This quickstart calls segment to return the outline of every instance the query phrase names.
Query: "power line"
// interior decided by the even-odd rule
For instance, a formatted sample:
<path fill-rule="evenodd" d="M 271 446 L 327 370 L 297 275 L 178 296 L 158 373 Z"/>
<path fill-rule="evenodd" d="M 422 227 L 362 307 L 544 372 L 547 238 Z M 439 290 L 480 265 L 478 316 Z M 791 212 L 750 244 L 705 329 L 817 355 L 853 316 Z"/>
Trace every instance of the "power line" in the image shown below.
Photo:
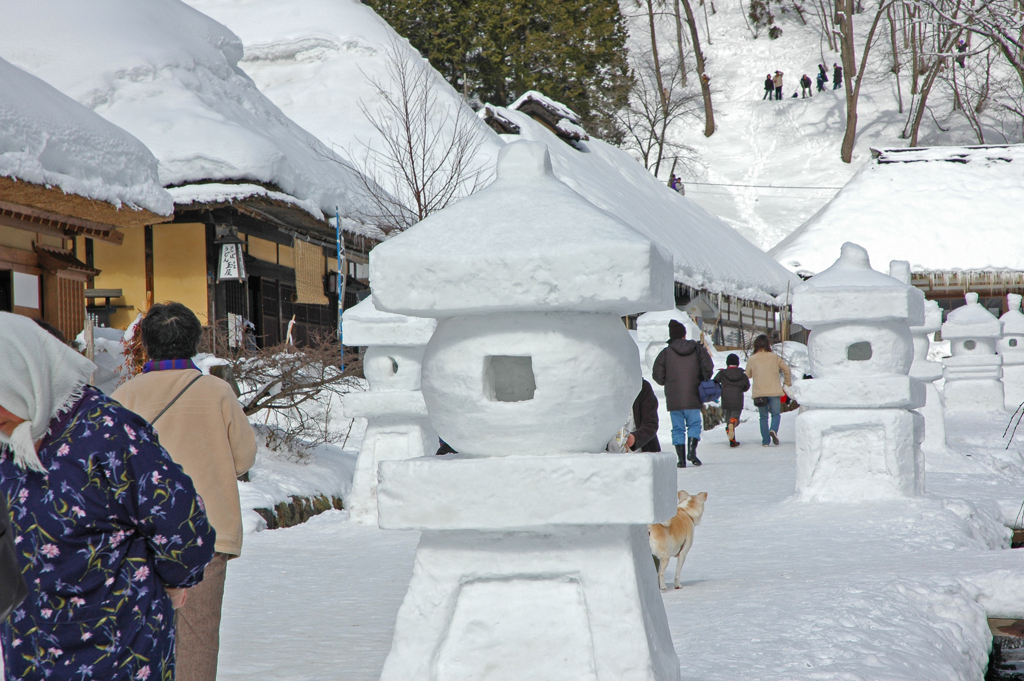
<path fill-rule="evenodd" d="M 794 186 L 783 184 L 729 184 L 722 182 L 691 182 L 686 180 L 682 180 L 683 184 L 704 184 L 710 186 L 748 186 L 766 189 L 834 189 L 838 190 L 844 188 L 840 186 Z"/>

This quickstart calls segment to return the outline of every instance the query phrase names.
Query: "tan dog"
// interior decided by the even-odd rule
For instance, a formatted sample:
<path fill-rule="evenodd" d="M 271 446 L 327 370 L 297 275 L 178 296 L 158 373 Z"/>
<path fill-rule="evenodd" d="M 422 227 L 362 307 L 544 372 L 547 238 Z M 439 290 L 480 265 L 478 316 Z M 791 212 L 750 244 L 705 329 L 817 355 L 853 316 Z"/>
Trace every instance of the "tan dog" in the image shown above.
<path fill-rule="evenodd" d="M 678 493 L 677 513 L 673 518 L 663 523 L 649 525 L 649 540 L 652 554 L 658 561 L 658 572 L 659 586 L 662 591 L 667 589 L 664 579 L 664 575 L 670 558 L 676 556 L 675 589 L 681 588 L 679 578 L 682 567 L 693 542 L 694 527 L 700 523 L 708 493 L 702 492 L 692 496 L 681 489 Z"/>

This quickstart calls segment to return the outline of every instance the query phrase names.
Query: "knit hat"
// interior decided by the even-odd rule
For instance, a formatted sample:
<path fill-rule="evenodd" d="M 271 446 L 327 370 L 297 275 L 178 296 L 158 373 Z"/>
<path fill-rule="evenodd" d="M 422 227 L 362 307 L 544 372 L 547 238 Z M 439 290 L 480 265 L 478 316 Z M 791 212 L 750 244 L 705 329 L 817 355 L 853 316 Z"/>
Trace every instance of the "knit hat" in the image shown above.
<path fill-rule="evenodd" d="M 685 339 L 687 334 L 685 325 L 676 320 L 670 320 L 668 325 L 669 331 L 669 336 L 670 340 Z"/>
<path fill-rule="evenodd" d="M 92 362 L 42 329 L 33 321 L 23 316 L 0 312 L 0 406 L 15 416 L 25 419 L 9 437 L 0 431 L 0 445 L 7 445 L 14 452 L 14 462 L 23 468 L 46 472 L 36 452 L 35 443 L 45 436 L 53 419 L 64 409 L 72 405 L 81 394 L 81 390 L 91 379 L 96 367 Z"/>
<path fill-rule="evenodd" d="M 726 359 L 726 364 L 730 367 L 735 366 L 739 366 L 740 361 L 738 355 L 734 353 L 730 353 Z"/>

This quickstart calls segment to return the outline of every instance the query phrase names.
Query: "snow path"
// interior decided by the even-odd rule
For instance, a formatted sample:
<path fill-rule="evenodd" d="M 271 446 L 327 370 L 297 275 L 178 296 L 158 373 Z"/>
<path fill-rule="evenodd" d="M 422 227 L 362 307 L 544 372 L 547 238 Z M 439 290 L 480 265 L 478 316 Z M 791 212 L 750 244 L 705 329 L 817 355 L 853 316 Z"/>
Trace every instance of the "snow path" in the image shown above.
<path fill-rule="evenodd" d="M 978 473 L 929 473 L 930 495 L 918 500 L 851 505 L 807 505 L 789 501 L 794 482 L 793 414 L 784 414 L 780 448 L 760 448 L 755 418 L 739 426 L 740 449 L 728 450 L 722 427 L 706 434 L 700 453 L 706 465 L 679 471 L 679 488 L 709 493 L 705 516 L 682 574 L 683 588 L 665 593 L 665 602 L 684 679 L 982 679 L 991 640 L 979 600 L 990 597 L 985 591 L 1012 589 L 1011 575 L 1024 572 L 1024 551 L 997 550 L 1005 536 L 998 518 L 1019 503 L 1020 483 Z M 329 512 L 300 527 L 247 536 L 244 556 L 230 564 L 222 632 L 221 679 L 376 680 L 389 648 L 394 621 L 411 573 L 417 533 L 386 532 L 349 523 L 346 512 Z M 1019 615 L 1024 615 L 1024 590 L 1002 596 Z M 944 502 L 941 496 L 986 494 L 984 503 Z M 257 622 L 259 645 L 251 634 Z"/>

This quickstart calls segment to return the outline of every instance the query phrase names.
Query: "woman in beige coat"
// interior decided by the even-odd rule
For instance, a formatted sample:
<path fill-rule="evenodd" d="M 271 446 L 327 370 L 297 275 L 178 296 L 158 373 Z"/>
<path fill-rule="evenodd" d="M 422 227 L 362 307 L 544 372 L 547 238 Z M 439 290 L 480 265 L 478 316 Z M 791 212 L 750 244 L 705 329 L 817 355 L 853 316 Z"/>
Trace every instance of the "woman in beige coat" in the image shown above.
<path fill-rule="evenodd" d="M 754 340 L 754 354 L 748 359 L 745 372 L 752 381 L 752 397 L 756 401 L 760 398 L 767 398 L 767 403 L 758 406 L 762 441 L 762 446 L 779 445 L 778 433 L 781 411 L 781 397 L 785 392 L 783 386 L 791 386 L 791 372 L 786 362 L 772 351 L 767 335 L 761 334 Z M 772 420 L 769 426 L 769 412 Z M 780 375 L 784 378 L 780 382 Z"/>

